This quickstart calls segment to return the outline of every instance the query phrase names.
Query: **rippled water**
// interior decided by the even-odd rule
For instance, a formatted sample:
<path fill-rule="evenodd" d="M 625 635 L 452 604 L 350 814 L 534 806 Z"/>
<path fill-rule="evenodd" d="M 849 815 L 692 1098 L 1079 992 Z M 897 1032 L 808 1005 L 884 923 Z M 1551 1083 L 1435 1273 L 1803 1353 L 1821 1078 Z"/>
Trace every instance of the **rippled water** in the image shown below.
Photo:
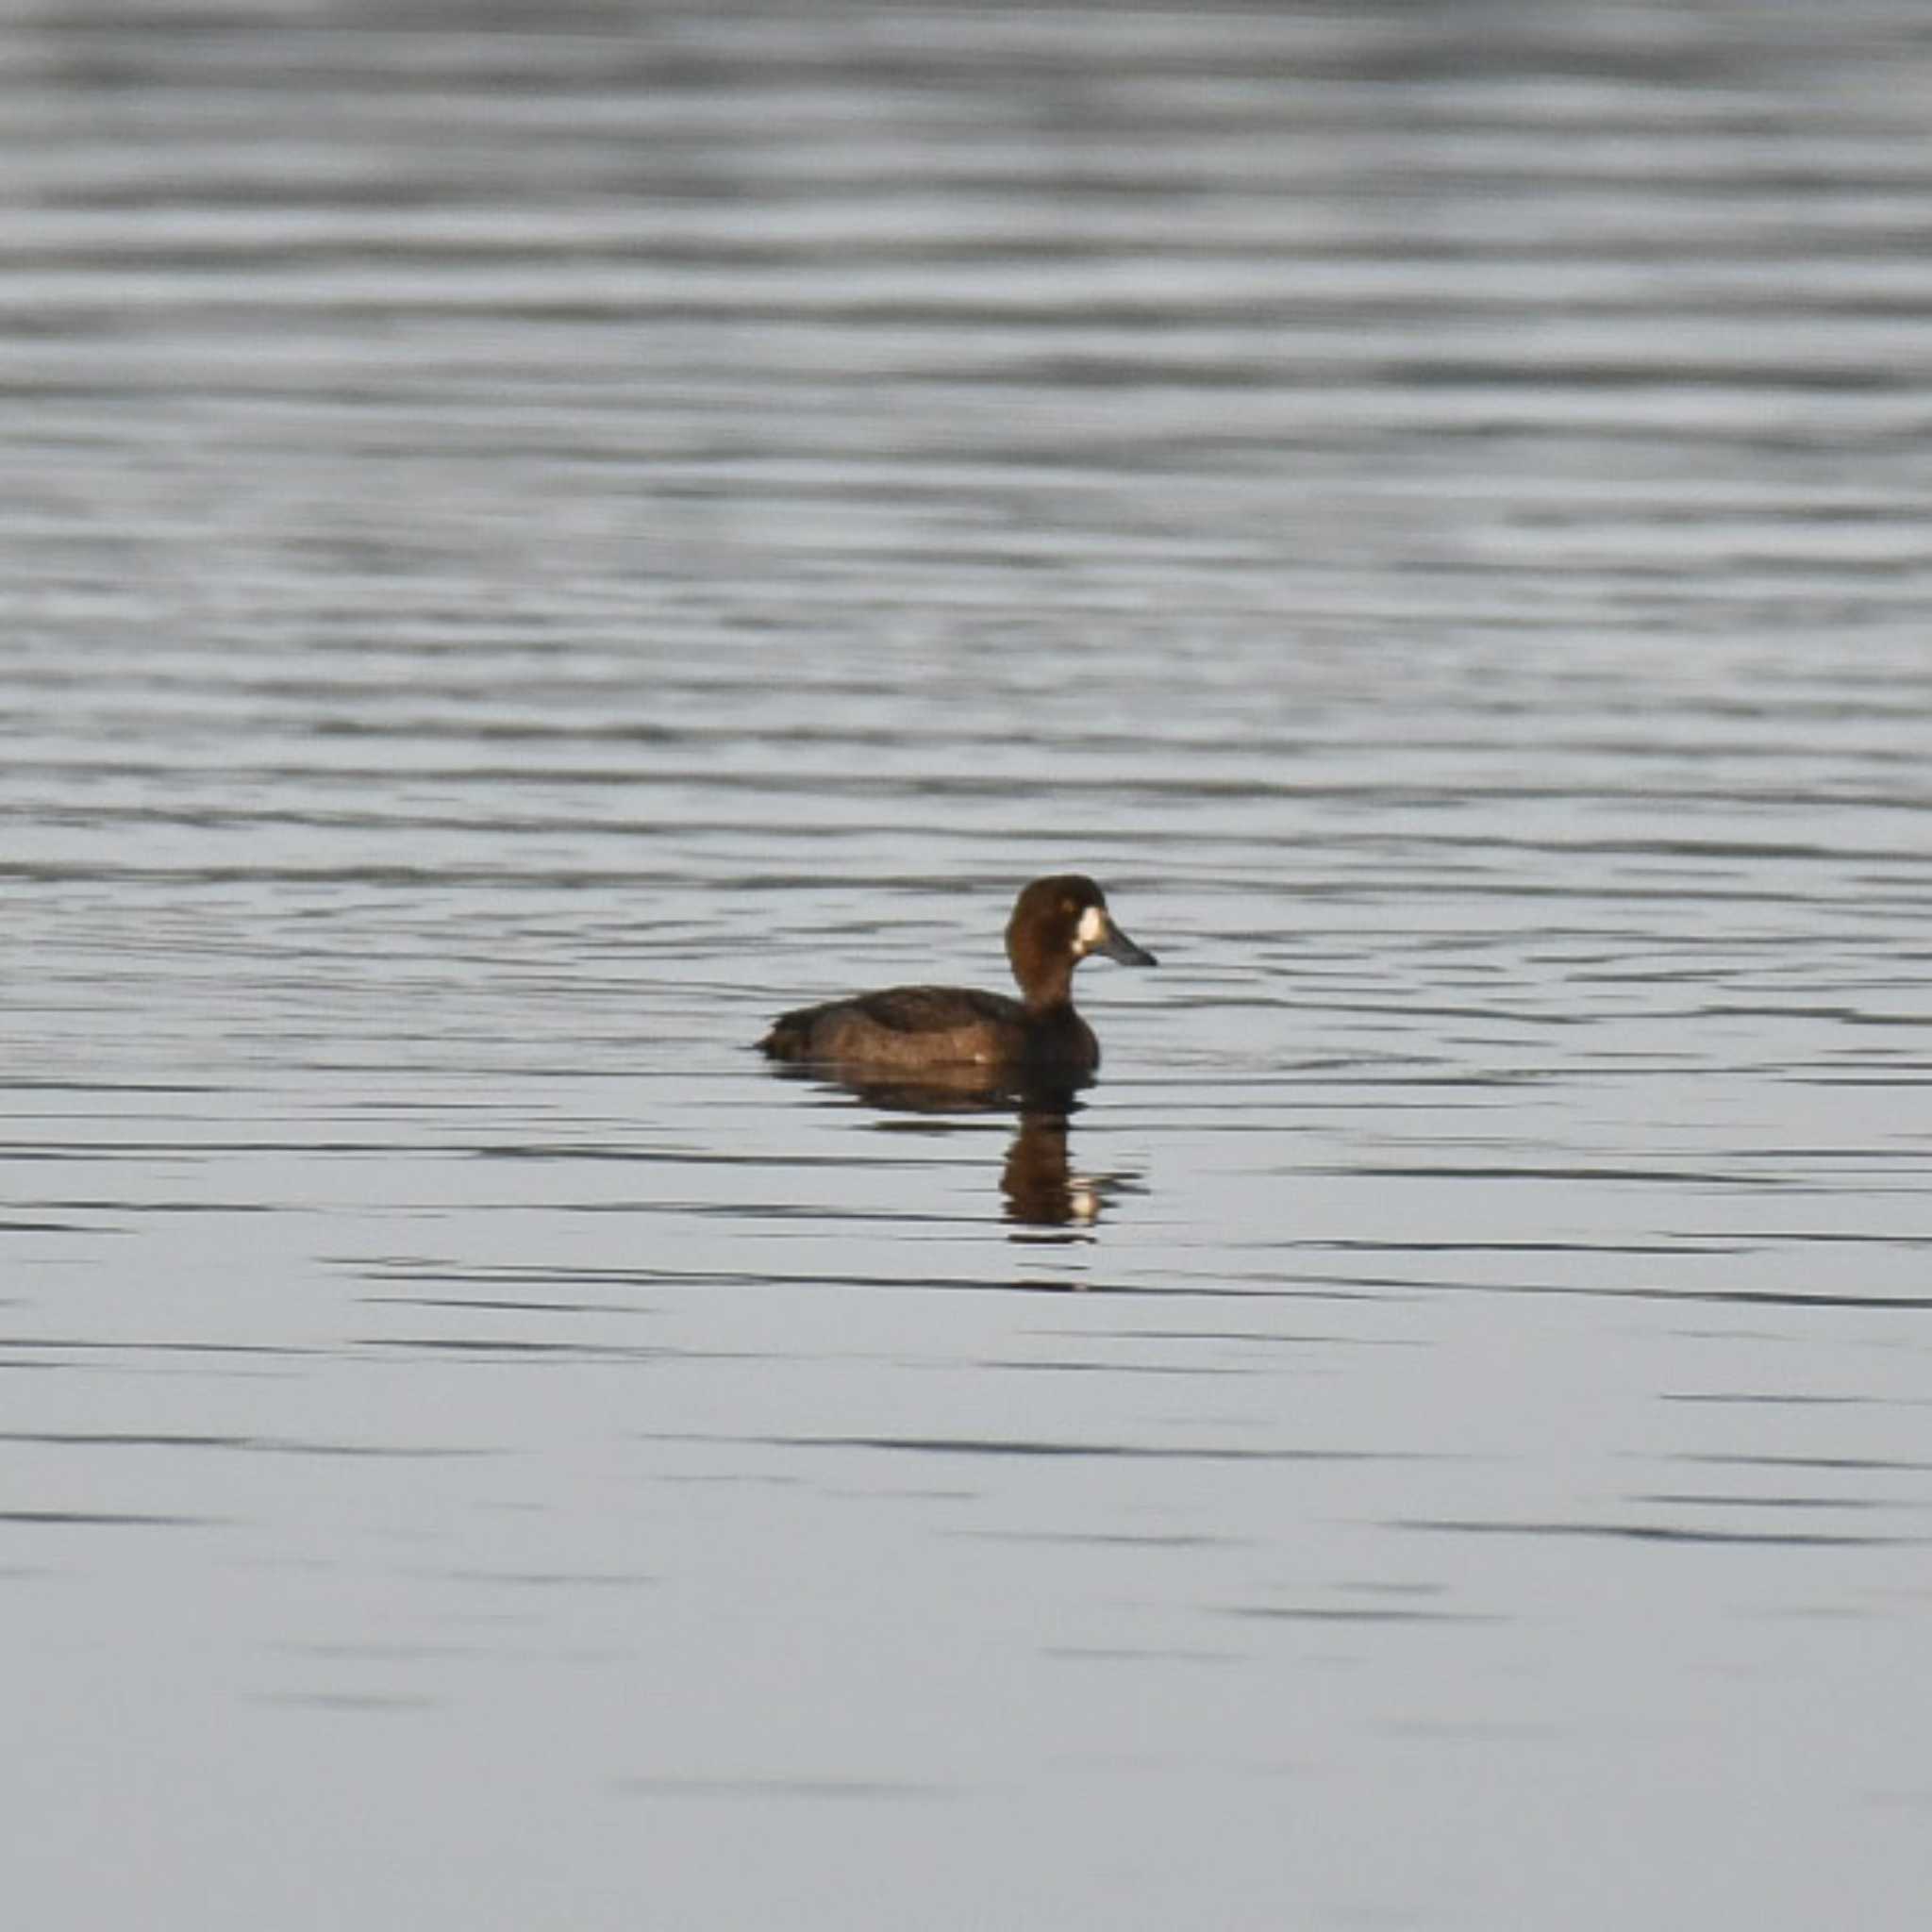
<path fill-rule="evenodd" d="M 5 1047 L 0 1072 L 0 1551 L 9 1893 L 39 1922 L 148 1926 L 1914 1926 L 1932 1871 L 1926 1638 L 1932 1616 L 1932 791 L 1930 28 L 1913 5 L 968 9 L 158 8 L 19 9 L 0 33 L 0 598 Z M 1069 866 L 1094 872 L 1160 972 L 1083 971 L 1108 1069 L 1073 1118 L 895 1110 L 767 1070 L 749 1045 L 778 1008 L 901 978 L 1001 984 L 1000 931 L 1018 883 Z"/>

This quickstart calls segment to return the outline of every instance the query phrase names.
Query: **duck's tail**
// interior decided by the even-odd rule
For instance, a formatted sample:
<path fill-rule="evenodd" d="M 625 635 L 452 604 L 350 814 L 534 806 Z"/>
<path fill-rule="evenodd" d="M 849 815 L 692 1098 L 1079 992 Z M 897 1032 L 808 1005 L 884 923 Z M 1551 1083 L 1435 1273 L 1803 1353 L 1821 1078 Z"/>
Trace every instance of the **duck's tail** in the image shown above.
<path fill-rule="evenodd" d="M 780 1016 L 758 1043 L 758 1049 L 771 1059 L 794 1062 L 806 1058 L 808 1036 L 808 1014 L 802 1010 Z"/>

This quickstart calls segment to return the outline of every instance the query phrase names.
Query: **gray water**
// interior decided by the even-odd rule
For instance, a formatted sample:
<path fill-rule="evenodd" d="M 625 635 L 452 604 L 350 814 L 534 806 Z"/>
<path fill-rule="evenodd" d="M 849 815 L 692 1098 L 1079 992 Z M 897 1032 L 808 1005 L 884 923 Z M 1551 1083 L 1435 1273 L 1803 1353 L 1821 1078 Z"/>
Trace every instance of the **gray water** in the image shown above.
<path fill-rule="evenodd" d="M 0 30 L 0 1592 L 7 1893 L 22 1925 L 293 1928 L 1916 1927 L 1932 1874 L 1932 20 L 1911 3 L 1257 8 L 141 6 L 16 8 Z M 1094 873 L 1160 970 L 1082 972 L 1107 1070 L 1070 1122 L 892 1110 L 770 1073 L 749 1044 L 783 1007 L 904 978 L 1001 985 L 1000 929 L 1020 882 L 1071 867 Z"/>

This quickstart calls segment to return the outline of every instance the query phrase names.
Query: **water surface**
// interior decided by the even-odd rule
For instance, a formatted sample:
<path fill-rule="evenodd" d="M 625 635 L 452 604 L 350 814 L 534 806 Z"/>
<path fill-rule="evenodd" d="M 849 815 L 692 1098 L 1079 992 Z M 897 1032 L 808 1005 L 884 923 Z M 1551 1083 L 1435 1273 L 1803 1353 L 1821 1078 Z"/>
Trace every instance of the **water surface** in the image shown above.
<path fill-rule="evenodd" d="M 1931 1867 L 1924 1652 L 1932 1602 L 1932 658 L 1926 655 L 1932 35 L 1907 5 L 1230 10 L 569 8 L 169 10 L 109 0 L 0 29 L 0 311 L 5 1043 L 0 1068 L 0 1617 L 15 1734 L 3 1790 L 11 1892 L 42 1920 L 172 1926 L 1079 1926 L 1915 1925 Z M 1020 882 L 1090 870 L 1161 970 L 1082 972 L 1106 1074 L 1071 1119 L 891 1109 L 767 1070 L 748 1046 L 780 1008 L 901 978 L 1000 985 L 999 930 Z"/>

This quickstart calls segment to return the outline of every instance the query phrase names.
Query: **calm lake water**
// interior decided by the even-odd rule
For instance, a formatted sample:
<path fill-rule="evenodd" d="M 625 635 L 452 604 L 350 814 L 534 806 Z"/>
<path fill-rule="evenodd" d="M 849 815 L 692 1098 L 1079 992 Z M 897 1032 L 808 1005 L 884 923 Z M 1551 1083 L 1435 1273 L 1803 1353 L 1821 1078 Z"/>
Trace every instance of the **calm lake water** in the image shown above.
<path fill-rule="evenodd" d="M 100 4 L 15 8 L 0 29 L 0 1599 L 8 1890 L 23 1924 L 304 1928 L 1574 1928 L 1917 1926 L 1932 1857 L 1932 16 L 1909 1 L 1239 8 Z M 781 1008 L 904 978 L 1002 986 L 1001 927 L 1022 881 L 1089 870 L 1161 969 L 1082 973 L 1108 1069 L 1072 1120 L 892 1110 L 768 1070 L 749 1045 Z"/>

